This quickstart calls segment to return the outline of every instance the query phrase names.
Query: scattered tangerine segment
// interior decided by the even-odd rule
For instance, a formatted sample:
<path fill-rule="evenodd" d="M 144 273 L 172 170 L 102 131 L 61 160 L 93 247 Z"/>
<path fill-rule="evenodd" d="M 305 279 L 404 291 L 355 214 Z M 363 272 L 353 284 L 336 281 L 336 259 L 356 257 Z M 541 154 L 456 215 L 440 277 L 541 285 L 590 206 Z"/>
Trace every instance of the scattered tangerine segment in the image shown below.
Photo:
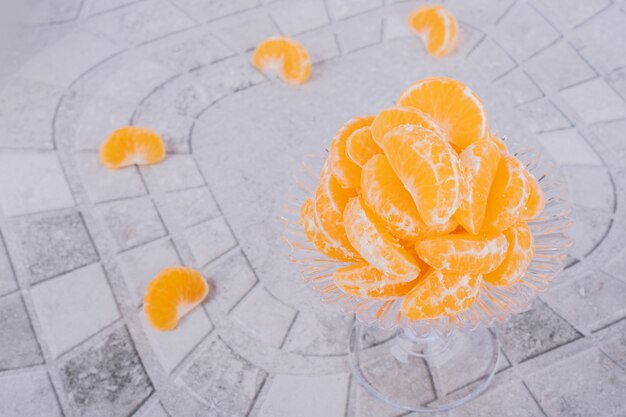
<path fill-rule="evenodd" d="M 192 268 L 178 266 L 163 269 L 157 276 L 153 278 L 147 287 L 144 299 L 144 311 L 149 323 L 158 330 L 173 330 L 177 325 L 178 321 L 200 303 L 208 294 L 209 286 L 200 273 Z"/>
<path fill-rule="evenodd" d="M 476 234 L 481 230 L 483 224 L 488 196 L 497 171 L 501 152 L 496 144 L 487 140 L 482 140 L 473 143 L 462 152 L 459 157 L 463 181 L 461 181 L 461 200 L 459 208 L 455 214 L 456 219 L 469 233 Z"/>
<path fill-rule="evenodd" d="M 452 219 L 448 222 L 441 225 L 431 226 L 426 225 L 420 216 L 413 199 L 393 170 L 387 159 L 384 155 L 376 155 L 368 161 L 363 168 L 361 179 L 361 196 L 364 202 L 382 221 L 387 229 L 395 236 L 401 239 L 413 241 L 422 237 L 450 233 L 459 225 Z"/>
<path fill-rule="evenodd" d="M 543 210 L 545 206 L 545 199 L 543 191 L 539 183 L 531 173 L 527 170 L 525 171 L 529 186 L 529 196 L 521 215 L 522 219 L 532 219 L 537 217 Z"/>
<path fill-rule="evenodd" d="M 153 164 L 162 160 L 165 156 L 165 146 L 160 136 L 156 133 L 146 128 L 135 126 L 128 126 L 119 128 L 112 132 L 100 147 L 99 157 L 102 164 L 107 167 L 113 169 L 117 169 L 135 164 L 140 165 Z"/>
<path fill-rule="evenodd" d="M 429 54 L 436 57 L 443 57 L 447 55 L 456 48 L 458 41 L 458 25 L 456 19 L 449 10 L 440 5 L 432 5 L 428 4 L 419 7 L 410 14 L 407 20 L 408 26 L 421 37 Z"/>
<path fill-rule="evenodd" d="M 334 249 L 341 252 L 345 258 L 352 259 L 359 258 L 358 254 L 351 245 L 346 234 L 343 223 L 343 211 L 349 199 L 356 195 L 354 189 L 345 189 L 341 187 L 331 172 L 328 160 L 324 165 L 318 186 L 315 192 L 314 206 L 313 204 L 315 221 L 318 226 L 321 233 Z"/>
<path fill-rule="evenodd" d="M 347 153 L 346 144 L 349 137 L 357 130 L 363 127 L 370 126 L 374 118 L 373 116 L 362 116 L 353 118 L 347 122 L 338 130 L 333 139 L 330 146 L 328 159 L 332 173 L 343 188 L 355 188 L 359 186 L 361 169 L 356 163 L 351 160 Z"/>
<path fill-rule="evenodd" d="M 508 242 L 508 247 L 506 257 L 500 266 L 492 272 L 488 273 L 483 276 L 484 280 L 490 284 L 496 286 L 508 286 L 520 281 L 532 260 L 534 253 L 534 240 L 531 232 L 527 224 L 523 221 L 519 221 L 517 224 L 503 232 Z"/>
<path fill-rule="evenodd" d="M 302 44 L 291 38 L 284 36 L 276 36 L 265 39 L 257 46 L 252 57 L 252 63 L 257 69 L 275 71 L 285 81 L 291 84 L 301 84 L 309 79 L 311 67 L 311 61 L 307 51 Z"/>
<path fill-rule="evenodd" d="M 493 235 L 474 235 L 467 233 L 460 233 L 423 239 L 415 243 L 415 249 L 420 259 L 435 269 L 458 273 L 481 274 L 493 271 L 501 264 L 507 254 L 507 240 L 503 234 Z"/>
<path fill-rule="evenodd" d="M 341 268 L 333 273 L 333 278 L 336 285 L 343 291 L 347 293 L 361 298 L 382 299 L 391 299 L 403 296 L 415 286 L 419 282 L 420 276 L 408 282 L 396 282 L 366 262 L 360 262 Z"/>
<path fill-rule="evenodd" d="M 530 186 L 524 165 L 516 158 L 509 154 L 502 154 L 488 198 L 485 213 L 485 218 L 482 230 L 485 233 L 493 233 L 500 232 L 512 226 L 520 217 L 528 199 Z"/>
<path fill-rule="evenodd" d="M 305 234 L 310 242 L 322 253 L 331 258 L 343 261 L 351 261 L 356 259 L 353 251 L 347 251 L 341 247 L 337 247 L 334 243 L 327 239 L 325 235 L 320 231 L 315 219 L 315 216 L 312 199 L 308 197 L 301 206 L 300 215 L 300 220 L 304 230 Z"/>
<path fill-rule="evenodd" d="M 398 126 L 406 124 L 413 125 L 417 125 L 435 131 L 439 131 L 439 126 L 427 115 L 419 109 L 411 107 L 393 107 L 381 111 L 374 119 L 371 126 L 373 139 L 380 147 L 382 144 L 382 140 L 385 134 L 392 129 Z"/>
<path fill-rule="evenodd" d="M 429 77 L 415 83 L 403 92 L 397 102 L 397 106 L 412 107 L 416 108 L 427 114 L 444 132 L 448 140 L 461 150 L 478 140 L 487 139 L 488 135 L 487 120 L 487 114 L 479 97 L 468 87 L 462 82 L 446 77 Z"/>
<path fill-rule="evenodd" d="M 419 263 L 416 257 L 399 244 L 369 209 L 364 206 L 358 197 L 353 197 L 347 204 L 344 211 L 344 223 L 348 238 L 361 257 L 387 276 L 394 282 L 407 282 L 416 278 L 420 271 Z"/>
<path fill-rule="evenodd" d="M 365 126 L 354 131 L 348 138 L 346 144 L 346 152 L 349 158 L 357 165 L 362 168 L 374 155 L 382 153 L 382 149 L 374 141 L 372 135 L 372 130 L 370 126 Z"/>
<path fill-rule="evenodd" d="M 404 186 L 412 196 L 422 220 L 429 226 L 446 225 L 460 204 L 460 165 L 457 154 L 443 138 L 437 132 L 414 125 L 402 125 L 391 130 L 384 136 L 382 146 L 389 163 Z"/>
<path fill-rule="evenodd" d="M 482 280 L 480 275 L 460 274 L 437 270 L 433 270 L 423 277 L 414 288 L 405 296 L 401 306 L 402 315 L 412 320 L 432 319 L 445 316 L 452 316 L 465 310 L 473 304 L 479 294 L 482 287 Z"/>

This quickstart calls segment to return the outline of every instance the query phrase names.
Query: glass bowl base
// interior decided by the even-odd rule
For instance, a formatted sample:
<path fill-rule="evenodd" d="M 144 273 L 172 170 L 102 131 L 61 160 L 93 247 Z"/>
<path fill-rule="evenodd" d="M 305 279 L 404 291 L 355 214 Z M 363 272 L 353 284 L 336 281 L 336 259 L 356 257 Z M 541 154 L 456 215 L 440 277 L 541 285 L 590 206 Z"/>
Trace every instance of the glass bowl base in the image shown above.
<path fill-rule="evenodd" d="M 351 370 L 356 379 L 367 392 L 386 404 L 402 409 L 415 412 L 434 412 L 448 410 L 459 407 L 477 397 L 486 389 L 496 372 L 500 358 L 500 346 L 497 334 L 482 327 L 471 332 L 454 332 L 447 337 L 434 333 L 427 336 L 418 336 L 408 329 L 402 329 L 382 343 L 373 348 L 367 342 L 378 337 L 377 330 L 356 321 L 350 336 L 348 357 Z"/>

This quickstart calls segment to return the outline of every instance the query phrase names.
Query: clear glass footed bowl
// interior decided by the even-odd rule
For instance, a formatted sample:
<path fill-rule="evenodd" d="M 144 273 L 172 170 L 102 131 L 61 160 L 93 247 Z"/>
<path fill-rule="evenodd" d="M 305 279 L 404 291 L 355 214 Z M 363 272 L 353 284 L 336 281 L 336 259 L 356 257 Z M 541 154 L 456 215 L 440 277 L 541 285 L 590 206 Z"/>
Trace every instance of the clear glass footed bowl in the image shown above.
<path fill-rule="evenodd" d="M 456 330 L 473 330 L 480 326 L 489 327 L 498 321 L 505 321 L 513 314 L 527 310 L 536 296 L 547 289 L 550 281 L 563 270 L 567 255 L 567 249 L 573 243 L 567 233 L 572 225 L 570 205 L 568 201 L 566 185 L 556 178 L 556 166 L 535 149 L 525 149 L 512 153 L 523 162 L 539 182 L 545 194 L 545 207 L 540 216 L 528 222 L 535 241 L 535 255 L 522 280 L 508 287 L 496 287 L 484 282 L 480 295 L 470 308 L 454 316 L 425 320 L 410 320 L 400 314 L 401 299 L 379 300 L 361 298 L 345 293 L 336 286 L 332 277 L 334 271 L 349 264 L 325 256 L 310 243 L 305 235 L 300 222 L 300 206 L 305 199 L 312 196 L 316 187 L 324 160 L 322 155 L 306 157 L 296 175 L 294 188 L 289 196 L 282 218 L 285 227 L 283 238 L 291 249 L 290 260 L 296 264 L 303 280 L 312 289 L 319 294 L 324 302 L 340 304 L 346 313 L 355 313 L 357 320 L 365 324 L 378 326 L 388 330 L 405 329 L 420 337 L 434 333 L 446 336 Z"/>

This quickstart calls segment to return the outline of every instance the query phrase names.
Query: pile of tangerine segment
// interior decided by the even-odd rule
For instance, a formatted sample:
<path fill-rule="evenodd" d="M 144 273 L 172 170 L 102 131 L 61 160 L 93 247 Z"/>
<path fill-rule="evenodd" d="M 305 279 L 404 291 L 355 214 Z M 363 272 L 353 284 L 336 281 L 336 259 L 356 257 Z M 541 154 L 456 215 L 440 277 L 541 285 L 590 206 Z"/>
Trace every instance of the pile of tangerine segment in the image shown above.
<path fill-rule="evenodd" d="M 378 115 L 353 118 L 341 127 L 333 139 L 314 195 L 301 205 L 301 222 L 307 238 L 326 256 L 351 264 L 335 271 L 333 275 L 334 282 L 342 291 L 361 298 L 388 299 L 403 297 L 401 313 L 412 321 L 454 315 L 470 307 L 478 296 L 485 282 L 494 286 L 509 286 L 521 280 L 534 254 L 533 238 L 526 221 L 537 216 L 543 210 L 544 196 L 539 184 L 516 157 L 509 153 L 505 144 L 489 132 L 486 113 L 478 96 L 460 81 L 444 77 L 433 77 L 416 82 L 401 94 L 396 107 L 383 110 Z"/>

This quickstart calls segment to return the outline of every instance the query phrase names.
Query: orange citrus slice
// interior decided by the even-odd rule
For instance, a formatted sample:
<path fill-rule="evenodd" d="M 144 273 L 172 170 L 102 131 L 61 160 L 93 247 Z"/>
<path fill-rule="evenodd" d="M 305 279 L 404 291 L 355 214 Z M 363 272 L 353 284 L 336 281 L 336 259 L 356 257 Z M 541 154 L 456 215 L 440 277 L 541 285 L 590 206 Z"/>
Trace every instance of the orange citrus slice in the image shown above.
<path fill-rule="evenodd" d="M 416 82 L 403 92 L 397 102 L 398 106 L 414 107 L 426 113 L 444 132 L 448 140 L 461 150 L 477 140 L 488 138 L 487 115 L 480 99 L 471 89 L 461 82 L 447 77 L 431 77 Z"/>
<path fill-rule="evenodd" d="M 489 136 L 489 140 L 493 142 L 497 145 L 501 152 L 509 153 L 508 148 L 506 144 L 503 139 L 497 136 L 490 132 Z"/>
<path fill-rule="evenodd" d="M 401 239 L 408 240 L 415 240 L 421 237 L 451 233 L 459 225 L 452 219 L 443 225 L 427 226 L 421 218 L 411 196 L 395 173 L 384 155 L 376 155 L 368 161 L 363 168 L 361 179 L 361 196 L 364 202 L 382 221 L 388 230 L 394 235 Z"/>
<path fill-rule="evenodd" d="M 391 299 L 400 297 L 404 295 L 416 285 L 420 278 L 416 278 L 407 282 L 398 282 L 384 274 L 366 262 L 361 262 L 339 269 L 333 273 L 333 278 L 336 285 L 343 291 L 347 293 L 361 298 L 382 299 Z"/>
<path fill-rule="evenodd" d="M 508 242 L 508 247 L 505 259 L 499 267 L 493 271 L 484 275 L 485 281 L 494 286 L 508 286 L 520 281 L 531 262 L 534 255 L 534 242 L 532 234 L 528 226 L 525 222 L 521 221 L 503 232 Z"/>
<path fill-rule="evenodd" d="M 375 117 L 371 127 L 374 141 L 380 146 L 383 138 L 386 133 L 395 127 L 406 124 L 413 125 L 417 125 L 431 130 L 438 131 L 440 127 L 427 115 L 418 109 L 411 107 L 394 107 L 383 110 Z"/>
<path fill-rule="evenodd" d="M 452 316 L 470 307 L 476 299 L 482 287 L 482 280 L 479 275 L 459 274 L 437 270 L 433 270 L 422 278 L 404 298 L 401 307 L 402 314 L 409 319 L 414 320 L 432 319 L 444 316 Z"/>
<path fill-rule="evenodd" d="M 415 249 L 420 259 L 436 269 L 459 273 L 481 274 L 495 270 L 502 262 L 507 252 L 507 240 L 503 234 L 493 235 L 474 235 L 467 233 L 460 233 L 437 237 L 427 238 L 416 242 Z"/>
<path fill-rule="evenodd" d="M 458 24 L 455 18 L 449 10 L 440 5 L 432 5 L 428 4 L 419 7 L 410 14 L 407 20 L 408 26 L 421 37 L 429 54 L 436 57 L 442 57 L 447 55 L 454 50 L 457 45 Z"/>
<path fill-rule="evenodd" d="M 341 187 L 330 171 L 328 160 L 324 166 L 318 187 L 315 192 L 314 207 L 315 219 L 320 231 L 333 248 L 343 253 L 345 258 L 350 259 L 360 258 L 349 241 L 344 228 L 343 221 L 343 211 L 349 199 L 357 194 L 353 189 L 345 189 Z"/>
<path fill-rule="evenodd" d="M 157 133 L 145 128 L 134 126 L 127 126 L 114 130 L 101 146 L 99 154 L 101 163 L 105 166 L 112 169 L 117 169 L 135 164 L 140 165 L 153 164 L 162 160 L 165 156 L 165 147 L 161 138 Z"/>
<path fill-rule="evenodd" d="M 531 173 L 526 170 L 525 172 L 529 185 L 529 196 L 521 215 L 523 219 L 532 219 L 538 216 L 542 212 L 545 205 L 545 199 L 543 191 L 539 183 Z"/>
<path fill-rule="evenodd" d="M 485 213 L 485 218 L 482 231 L 486 233 L 491 233 L 500 232 L 512 226 L 520 217 L 528 199 L 530 186 L 524 165 L 516 158 L 509 154 L 502 154 L 488 198 Z"/>
<path fill-rule="evenodd" d="M 460 202 L 460 165 L 457 154 L 443 138 L 437 132 L 415 125 L 401 125 L 388 132 L 383 139 L 382 147 L 392 168 L 412 197 L 423 221 L 430 226 L 442 225 L 448 222 L 457 209 Z"/>
<path fill-rule="evenodd" d="M 344 211 L 344 225 L 349 240 L 360 255 L 373 266 L 396 282 L 409 282 L 418 276 L 420 269 L 417 258 L 399 244 L 369 209 L 365 208 L 358 197 L 353 197 L 347 204 Z"/>
<path fill-rule="evenodd" d="M 463 181 L 461 181 L 461 203 L 455 215 L 456 220 L 469 232 L 475 234 L 481 229 L 484 219 L 487 201 L 491 187 L 495 177 L 499 162 L 501 151 L 495 143 L 487 140 L 482 140 L 473 143 L 464 150 L 459 156 Z"/>
<path fill-rule="evenodd" d="M 370 126 L 373 120 L 373 116 L 365 116 L 361 117 L 356 117 L 350 120 L 346 123 L 338 130 L 333 139 L 330 146 L 328 160 L 330 164 L 330 168 L 333 174 L 336 178 L 341 186 L 345 188 L 356 188 L 359 186 L 361 170 L 359 166 L 348 156 L 346 146 L 348 138 L 357 130 L 363 127 Z"/>
<path fill-rule="evenodd" d="M 286 36 L 276 36 L 265 39 L 257 46 L 252 57 L 252 63 L 257 69 L 264 70 L 269 70 L 275 72 L 285 81 L 291 84 L 301 84 L 309 79 L 311 67 L 311 61 L 307 50 L 298 42 Z"/>
<path fill-rule="evenodd" d="M 185 267 L 173 267 L 164 269 L 151 281 L 147 287 L 144 299 L 144 311 L 149 323 L 158 330 L 173 330 L 177 325 L 178 321 L 200 303 L 207 296 L 209 288 L 207 283 L 199 272 L 191 268 Z"/>
<path fill-rule="evenodd" d="M 349 158 L 357 165 L 362 168 L 374 155 L 382 153 L 382 149 L 374 141 L 372 135 L 371 127 L 367 126 L 356 130 L 348 137 L 346 144 L 346 152 Z"/>
<path fill-rule="evenodd" d="M 300 220 L 307 238 L 317 249 L 328 257 L 344 261 L 350 261 L 356 259 L 353 251 L 348 251 L 341 247 L 339 247 L 331 241 L 320 231 L 315 219 L 313 204 L 311 197 L 302 203 L 300 214 Z"/>

